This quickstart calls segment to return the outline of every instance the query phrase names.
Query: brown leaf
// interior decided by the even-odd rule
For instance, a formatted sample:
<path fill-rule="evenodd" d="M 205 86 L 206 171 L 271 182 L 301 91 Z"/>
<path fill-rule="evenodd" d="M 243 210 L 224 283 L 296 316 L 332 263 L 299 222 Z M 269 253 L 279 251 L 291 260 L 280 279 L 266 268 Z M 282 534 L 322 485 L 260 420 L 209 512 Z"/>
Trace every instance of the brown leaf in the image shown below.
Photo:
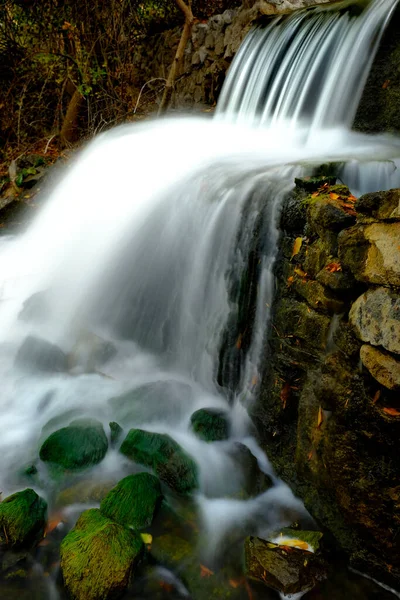
<path fill-rule="evenodd" d="M 289 397 L 290 393 L 290 385 L 289 383 L 285 383 L 282 389 L 280 394 L 280 398 L 282 402 L 283 408 L 284 410 L 286 407 L 287 401 Z"/>
<path fill-rule="evenodd" d="M 307 456 L 308 460 L 311 460 L 313 455 L 313 450 L 311 450 L 308 454 Z"/>
<path fill-rule="evenodd" d="M 297 255 L 300 251 L 302 244 L 303 240 L 302 237 L 297 237 L 295 240 L 293 247 L 292 254 L 291 258 L 292 258 Z"/>
<path fill-rule="evenodd" d="M 170 593 L 173 591 L 174 587 L 172 584 L 165 581 L 160 581 L 159 584 L 160 587 L 168 593 Z"/>
<path fill-rule="evenodd" d="M 319 429 L 323 421 L 323 415 L 322 408 L 323 407 L 319 406 L 317 422 L 317 428 Z"/>
<path fill-rule="evenodd" d="M 376 403 L 380 397 L 381 393 L 381 392 L 379 389 L 375 394 L 372 400 L 372 403 L 375 404 L 376 404 Z"/>
<path fill-rule="evenodd" d="M 236 347 L 239 351 L 241 348 L 242 342 L 242 338 L 243 338 L 242 334 L 239 334 L 236 344 Z"/>
<path fill-rule="evenodd" d="M 331 192 L 329 195 L 330 199 L 335 200 L 339 199 L 340 196 L 338 194 Z"/>
<path fill-rule="evenodd" d="M 390 80 L 387 80 L 383 83 L 382 88 L 383 89 L 387 89 L 390 83 Z"/>
<path fill-rule="evenodd" d="M 354 204 L 356 202 L 357 198 L 353 195 L 349 195 L 346 200 L 348 200 L 346 201 Z"/>
<path fill-rule="evenodd" d="M 334 262 L 332 262 L 325 266 L 325 270 L 326 270 L 331 273 L 342 271 L 342 267 L 341 267 L 340 263 Z"/>
<path fill-rule="evenodd" d="M 206 578 L 204 577 L 209 577 L 215 574 L 213 572 L 205 566 L 201 564 L 200 565 L 200 573 L 201 577 Z"/>
<path fill-rule="evenodd" d="M 396 410 L 398 409 L 387 407 L 389 408 L 384 407 L 386 408 L 383 408 L 383 412 L 384 412 L 389 415 L 394 416 L 400 416 L 400 411 Z"/>
<path fill-rule="evenodd" d="M 235 589 L 242 585 L 243 581 L 242 580 L 238 580 L 230 579 L 229 581 L 229 585 Z"/>
<path fill-rule="evenodd" d="M 320 194 L 321 193 L 317 191 L 315 192 L 310 196 L 313 198 L 315 198 L 319 196 Z"/>
<path fill-rule="evenodd" d="M 291 287 L 290 286 L 293 282 L 294 281 L 294 277 L 292 276 L 290 276 L 287 280 L 287 287 Z"/>

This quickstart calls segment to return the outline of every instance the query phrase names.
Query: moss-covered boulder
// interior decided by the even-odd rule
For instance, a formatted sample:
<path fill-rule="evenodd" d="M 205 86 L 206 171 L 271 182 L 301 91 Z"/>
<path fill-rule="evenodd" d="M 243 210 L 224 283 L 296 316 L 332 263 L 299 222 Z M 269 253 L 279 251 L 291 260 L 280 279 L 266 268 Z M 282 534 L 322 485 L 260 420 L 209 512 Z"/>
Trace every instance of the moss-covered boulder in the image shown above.
<path fill-rule="evenodd" d="M 148 526 L 152 523 L 154 516 L 162 501 L 162 495 L 159 481 L 155 476 L 148 473 L 141 473 L 133 475 L 127 476 L 118 483 L 116 487 L 111 490 L 101 503 L 100 508 L 101 512 L 107 517 L 120 524 L 134 529 L 141 529 Z"/>
<path fill-rule="evenodd" d="M 247 577 L 253 580 L 266 585 L 286 595 L 305 592 L 313 588 L 316 583 L 325 579 L 327 575 L 326 568 L 322 560 L 313 553 L 295 548 L 291 548 L 289 552 L 282 547 L 256 537 L 248 537 L 245 543 L 245 565 Z"/>
<path fill-rule="evenodd" d="M 229 436 L 229 423 L 226 412 L 212 408 L 203 408 L 205 409 L 200 409 L 191 415 L 191 424 L 192 428 L 198 437 L 208 442 L 226 440 Z"/>
<path fill-rule="evenodd" d="M 19 547 L 29 547 L 35 545 L 43 536 L 47 515 L 47 503 L 33 490 L 29 488 L 23 491 L 18 492 L 4 499 L 0 504 L 0 547 L 6 547 L 10 548 Z"/>
<path fill-rule="evenodd" d="M 131 429 L 125 439 L 120 448 L 120 452 L 132 460 L 138 463 L 152 468 L 157 474 L 159 478 L 177 492 L 183 494 L 188 494 L 198 487 L 197 468 L 196 464 L 191 457 L 186 454 L 179 444 L 168 435 L 149 432 L 138 429 Z"/>
<path fill-rule="evenodd" d="M 102 424 L 96 420 L 86 419 L 79 419 L 74 421 L 68 426 L 54 432 L 47 438 L 41 447 L 40 452 L 40 457 L 43 461 L 55 464 L 64 469 L 69 470 L 75 470 L 92 466 L 100 462 L 104 457 L 108 448 L 108 442 Z"/>
<path fill-rule="evenodd" d="M 108 519 L 97 509 L 92 509 L 82 513 L 75 526 L 67 535 L 62 542 L 60 551 L 61 557 L 61 569 L 65 586 L 69 594 L 76 600 L 105 600 L 116 597 L 124 591 L 129 583 L 135 567 L 142 556 L 144 549 L 143 542 L 138 534 Z"/>

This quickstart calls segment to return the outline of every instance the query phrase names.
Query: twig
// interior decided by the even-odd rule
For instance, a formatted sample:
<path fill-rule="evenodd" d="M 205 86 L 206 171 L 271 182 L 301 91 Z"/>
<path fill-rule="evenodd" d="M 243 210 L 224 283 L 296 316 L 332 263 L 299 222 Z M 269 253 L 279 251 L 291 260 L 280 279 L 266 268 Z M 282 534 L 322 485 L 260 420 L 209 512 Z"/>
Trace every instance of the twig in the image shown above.
<path fill-rule="evenodd" d="M 152 82 L 160 80 L 166 82 L 166 80 L 165 78 L 157 77 L 159 78 L 155 78 L 151 79 L 144 84 L 141 89 L 139 93 L 135 107 L 133 111 L 133 114 L 136 114 L 137 110 L 141 97 L 143 91 L 146 86 Z"/>

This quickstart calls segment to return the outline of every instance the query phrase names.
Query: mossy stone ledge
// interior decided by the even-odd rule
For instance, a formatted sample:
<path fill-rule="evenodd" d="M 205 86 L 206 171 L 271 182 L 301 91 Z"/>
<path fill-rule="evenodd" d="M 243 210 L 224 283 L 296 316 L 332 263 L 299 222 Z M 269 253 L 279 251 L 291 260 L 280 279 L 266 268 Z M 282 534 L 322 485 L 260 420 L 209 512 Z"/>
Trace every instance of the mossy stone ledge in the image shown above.
<path fill-rule="evenodd" d="M 160 506 L 163 497 L 159 481 L 154 475 L 145 472 L 128 476 L 121 480 L 108 494 L 101 503 L 100 508 L 102 514 L 116 522 L 127 527 L 135 529 L 141 529 L 152 524 L 156 512 Z"/>
<path fill-rule="evenodd" d="M 105 517 L 98 509 L 91 509 L 82 513 L 75 526 L 67 535 L 62 542 L 60 551 L 61 557 L 61 568 L 64 584 L 70 596 L 75 600 L 106 600 L 119 597 L 130 583 L 135 567 L 142 557 L 144 550 L 143 542 L 137 533 L 118 524 Z"/>
<path fill-rule="evenodd" d="M 161 480 L 168 485 L 175 491 L 180 494 L 188 494 L 194 491 L 198 486 L 198 476 L 196 464 L 192 458 L 186 454 L 179 444 L 168 435 L 150 432 L 138 429 L 131 429 L 125 439 L 119 451 L 133 461 L 146 466 L 152 468 Z"/>
<path fill-rule="evenodd" d="M 43 537 L 47 516 L 47 502 L 42 498 L 33 490 L 29 488 L 22 491 L 17 492 L 6 498 L 0 504 L 0 548 L 4 549 L 7 548 L 32 547 Z"/>
<path fill-rule="evenodd" d="M 108 448 L 108 442 L 102 424 L 96 420 L 86 419 L 79 419 L 72 422 L 68 426 L 58 430 L 53 433 L 45 440 L 40 449 L 40 457 L 43 461 L 55 464 L 64 469 L 69 470 L 77 470 L 92 466 L 99 463 L 104 457 Z"/>

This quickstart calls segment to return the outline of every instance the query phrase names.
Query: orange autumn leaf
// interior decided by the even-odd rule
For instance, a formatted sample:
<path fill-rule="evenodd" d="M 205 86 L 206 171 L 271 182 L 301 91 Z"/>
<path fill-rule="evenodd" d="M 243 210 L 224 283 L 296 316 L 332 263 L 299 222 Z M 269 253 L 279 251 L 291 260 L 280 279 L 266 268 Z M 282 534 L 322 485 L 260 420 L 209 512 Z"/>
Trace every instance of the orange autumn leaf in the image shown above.
<path fill-rule="evenodd" d="M 307 277 L 307 273 L 302 270 L 301 268 L 297 267 L 294 269 L 294 273 L 303 278 Z"/>
<path fill-rule="evenodd" d="M 200 565 L 200 573 L 201 577 L 209 577 L 215 574 L 212 571 L 205 566 L 201 564 Z"/>
<path fill-rule="evenodd" d="M 340 196 L 338 194 L 331 192 L 329 195 L 330 199 L 335 200 L 339 199 Z"/>
<path fill-rule="evenodd" d="M 323 407 L 319 406 L 317 422 L 317 428 L 319 429 L 323 421 L 323 415 L 322 408 Z"/>
<path fill-rule="evenodd" d="M 229 585 L 235 589 L 242 585 L 243 581 L 242 580 L 238 580 L 230 579 L 229 581 Z"/>
<path fill-rule="evenodd" d="M 167 592 L 167 593 L 171 593 L 173 590 L 173 586 L 172 584 L 165 581 L 160 581 L 159 584 L 160 588 L 161 588 Z"/>
<path fill-rule="evenodd" d="M 387 407 L 383 408 L 383 412 L 384 412 L 389 415 L 394 416 L 400 416 L 400 411 L 394 408 L 389 408 L 391 407 L 385 408 Z"/>
<path fill-rule="evenodd" d="M 373 398 L 372 403 L 375 404 L 378 400 L 380 398 L 381 392 L 379 389 L 375 394 Z"/>
<path fill-rule="evenodd" d="M 348 196 L 346 200 L 351 203 L 355 203 L 357 199 L 354 195 L 349 195 L 351 196 Z"/>
<path fill-rule="evenodd" d="M 50 533 L 62 522 L 63 522 L 62 514 L 63 513 L 59 512 L 58 513 L 54 513 L 50 518 L 47 524 L 45 531 L 45 536 Z"/>
<path fill-rule="evenodd" d="M 382 88 L 383 89 L 387 89 L 390 83 L 390 80 L 387 80 L 383 83 Z"/>
<path fill-rule="evenodd" d="M 243 338 L 242 334 L 239 334 L 236 344 L 236 348 L 239 350 L 241 349 L 242 341 L 242 336 Z"/>
<path fill-rule="evenodd" d="M 282 402 L 283 408 L 284 410 L 286 407 L 287 401 L 289 397 L 290 391 L 290 385 L 289 383 L 285 383 L 282 389 L 280 394 L 280 398 Z"/>
<path fill-rule="evenodd" d="M 334 262 L 332 262 L 325 266 L 325 270 L 326 270 L 331 273 L 342 271 L 342 267 L 341 267 L 340 263 Z"/>
<path fill-rule="evenodd" d="M 313 455 L 313 450 L 311 450 L 308 454 L 307 458 L 309 459 L 307 460 L 311 460 L 311 459 Z"/>
<path fill-rule="evenodd" d="M 285 538 L 284 542 L 281 544 L 286 548 L 298 548 L 303 550 L 307 550 L 309 549 L 309 545 L 305 542 L 301 540 L 297 539 L 289 539 Z"/>
<path fill-rule="evenodd" d="M 295 240 L 293 247 L 291 258 L 292 258 L 297 255 L 300 251 L 303 241 L 302 237 L 297 237 Z"/>

